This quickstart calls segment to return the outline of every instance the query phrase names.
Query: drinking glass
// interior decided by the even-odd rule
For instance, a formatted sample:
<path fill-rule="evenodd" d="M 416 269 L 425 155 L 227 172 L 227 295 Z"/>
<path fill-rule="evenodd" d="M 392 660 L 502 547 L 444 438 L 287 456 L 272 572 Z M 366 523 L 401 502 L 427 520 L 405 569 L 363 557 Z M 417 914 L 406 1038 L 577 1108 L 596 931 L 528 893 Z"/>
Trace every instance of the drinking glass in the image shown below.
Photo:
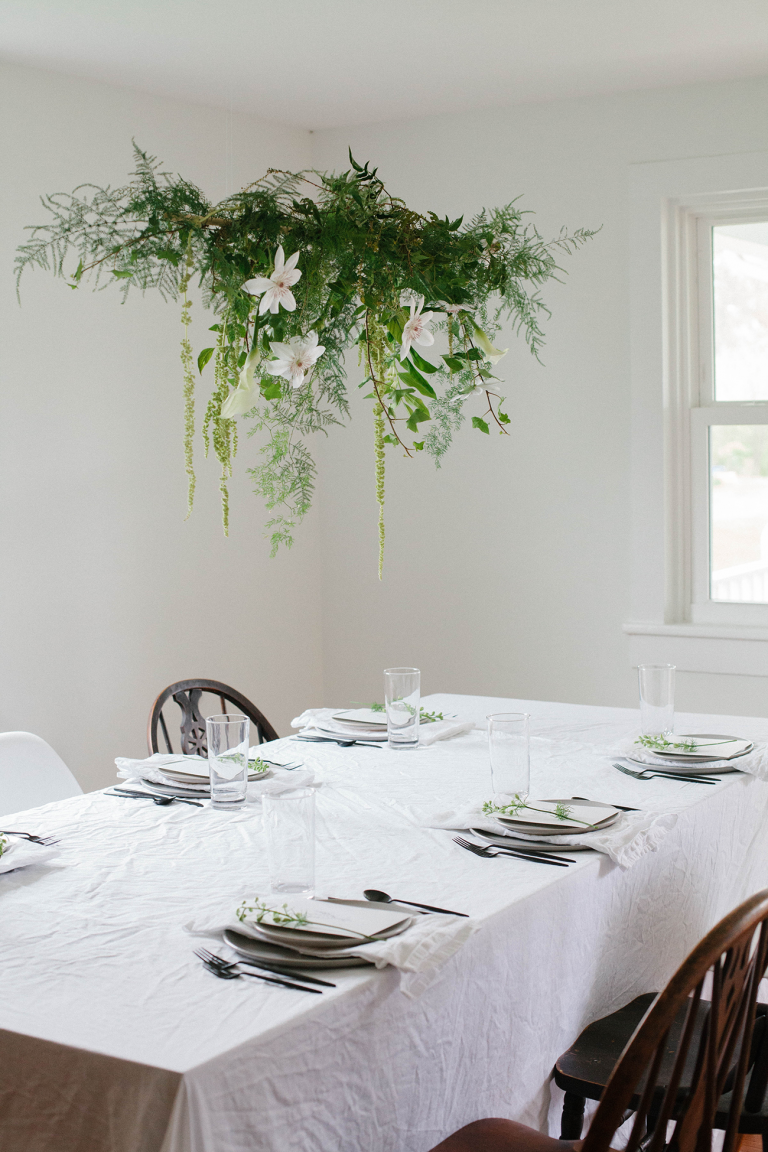
<path fill-rule="evenodd" d="M 420 670 L 415 668 L 392 668 L 384 671 L 385 691 L 385 702 L 387 718 L 388 746 L 392 749 L 408 749 L 417 747 L 419 738 L 420 692 Z"/>
<path fill-rule="evenodd" d="M 247 786 L 249 739 L 249 718 L 238 714 L 208 716 L 206 723 L 209 771 L 212 807 L 216 809 L 233 809 L 242 807 L 245 801 Z"/>
<path fill-rule="evenodd" d="M 301 788 L 274 794 L 265 794 L 262 801 L 271 891 L 275 894 L 298 894 L 310 897 L 314 895 L 315 873 L 315 791 L 311 788 Z"/>
<path fill-rule="evenodd" d="M 641 730 L 643 735 L 667 737 L 674 731 L 674 696 L 675 666 L 670 664 L 658 665 L 645 664 L 638 666 Z"/>
<path fill-rule="evenodd" d="M 530 791 L 529 713 L 500 713 L 487 716 L 492 788 L 495 795 L 502 797 L 518 795 L 525 801 Z"/>

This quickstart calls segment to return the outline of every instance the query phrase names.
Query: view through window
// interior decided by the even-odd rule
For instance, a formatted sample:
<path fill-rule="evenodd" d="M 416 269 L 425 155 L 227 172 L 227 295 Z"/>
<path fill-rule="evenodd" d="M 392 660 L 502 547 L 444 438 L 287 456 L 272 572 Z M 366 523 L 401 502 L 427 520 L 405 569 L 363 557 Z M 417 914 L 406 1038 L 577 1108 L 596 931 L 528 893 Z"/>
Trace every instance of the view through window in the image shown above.
<path fill-rule="evenodd" d="M 768 221 L 713 227 L 714 383 L 715 403 L 766 404 L 765 423 L 709 425 L 710 495 L 710 599 L 722 602 L 768 603 Z"/>

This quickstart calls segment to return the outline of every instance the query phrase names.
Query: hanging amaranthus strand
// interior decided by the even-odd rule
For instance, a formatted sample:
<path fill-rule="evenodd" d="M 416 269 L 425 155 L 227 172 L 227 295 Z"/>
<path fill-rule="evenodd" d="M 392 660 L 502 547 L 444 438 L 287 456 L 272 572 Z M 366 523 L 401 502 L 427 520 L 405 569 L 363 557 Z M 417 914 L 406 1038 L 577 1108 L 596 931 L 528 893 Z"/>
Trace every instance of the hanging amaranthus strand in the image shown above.
<path fill-rule="evenodd" d="M 120 189 L 83 184 L 72 193 L 43 197 L 50 222 L 34 227 L 16 255 L 18 277 L 30 265 L 52 270 L 76 288 L 91 274 L 97 285 L 107 277 L 123 290 L 156 288 L 164 298 L 183 298 L 184 451 L 191 510 L 195 487 L 193 466 L 194 384 L 188 289 L 192 274 L 198 278 L 204 299 L 219 319 L 216 347 L 203 348 L 196 359 L 200 372 L 214 358 L 214 386 L 201 429 L 207 452 L 212 442 L 221 470 L 222 516 L 226 533 L 237 420 L 250 419 L 254 433 L 266 432 L 248 474 L 269 508 L 272 549 L 292 543 L 292 532 L 311 505 L 316 472 L 306 439 L 348 419 L 345 353 L 361 340 L 375 415 L 376 493 L 379 510 L 379 574 L 383 544 L 384 453 L 387 446 L 399 447 L 407 458 L 425 452 L 437 466 L 468 413 L 474 430 L 504 432 L 511 419 L 502 409 L 502 383 L 493 373 L 504 352 L 492 345 L 502 319 L 522 333 L 535 356 L 543 345 L 541 318 L 549 314 L 539 294 L 544 283 L 562 273 L 556 261 L 594 235 L 583 228 L 545 242 L 514 201 L 468 220 L 415 212 L 387 190 L 377 171 L 350 158 L 350 169 L 341 173 L 268 171 L 261 179 L 215 205 L 193 183 L 161 170 L 157 160 L 134 146 L 136 165 L 131 181 Z M 434 337 L 448 326 L 446 348 L 437 350 Z M 78 266 L 64 270 L 67 257 L 73 252 Z"/>
<path fill-rule="evenodd" d="M 187 245 L 184 274 L 180 282 L 180 291 L 183 303 L 181 315 L 181 321 L 184 327 L 184 335 L 181 345 L 181 355 L 184 379 L 184 446 L 185 468 L 188 480 L 188 506 L 186 520 L 192 514 L 196 481 L 193 458 L 193 444 L 195 425 L 195 384 L 192 347 L 189 338 L 189 326 L 191 319 L 191 302 L 187 293 L 188 285 L 194 269 L 190 235 L 189 241 Z"/>

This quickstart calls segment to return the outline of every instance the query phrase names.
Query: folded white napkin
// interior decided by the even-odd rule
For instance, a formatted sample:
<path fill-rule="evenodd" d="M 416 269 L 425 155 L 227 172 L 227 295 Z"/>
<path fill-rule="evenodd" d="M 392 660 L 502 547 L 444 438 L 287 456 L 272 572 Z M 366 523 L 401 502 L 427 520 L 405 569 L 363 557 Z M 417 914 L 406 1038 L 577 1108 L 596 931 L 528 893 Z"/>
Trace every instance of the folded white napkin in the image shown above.
<path fill-rule="evenodd" d="M 731 768 L 754 776 L 762 780 L 768 780 L 768 743 L 755 741 L 754 748 L 750 753 L 731 760 L 719 760 L 709 763 L 691 763 L 691 767 L 704 771 L 708 770 L 716 772 L 725 768 Z M 672 763 L 665 757 L 655 755 L 652 751 L 633 741 L 625 741 L 618 745 L 614 754 L 623 758 L 630 757 L 645 764 L 663 769 L 673 768 L 678 769 L 685 766 L 678 762 Z"/>
<path fill-rule="evenodd" d="M 59 855 L 58 847 L 52 845 L 48 846 L 36 844 L 21 837 L 13 836 L 5 836 L 6 843 L 0 856 L 0 874 L 33 865 L 45 862 Z"/>
<path fill-rule="evenodd" d="M 371 960 L 378 969 L 390 965 L 405 973 L 400 991 L 414 999 L 429 986 L 445 963 L 477 929 L 478 925 L 472 919 L 439 914 L 415 915 L 413 924 L 400 935 L 349 949 L 350 954 Z M 247 924 L 240 921 L 233 910 L 220 916 L 215 912 L 204 914 L 184 925 L 184 930 L 192 935 L 220 938 L 225 928 L 256 938 L 249 930 Z"/>
<path fill-rule="evenodd" d="M 576 835 L 545 836 L 547 844 L 565 847 L 579 845 L 587 846 L 607 855 L 622 868 L 627 869 L 658 846 L 677 821 L 677 815 L 670 813 L 658 815 L 645 812 L 622 812 L 614 824 L 607 829 Z M 482 812 L 482 801 L 464 808 L 437 812 L 422 821 L 426 827 L 462 830 L 476 828 L 499 835 L 509 835 L 513 833 L 508 826 Z M 515 830 L 513 836 L 532 841 L 543 838 L 524 835 Z"/>
<path fill-rule="evenodd" d="M 174 785 L 175 781 L 163 775 L 163 767 L 175 766 L 182 772 L 187 761 L 199 765 L 207 765 L 207 759 L 176 754 L 156 754 L 143 760 L 119 757 L 115 759 L 118 778 L 136 782 L 145 781 Z M 271 775 L 261 780 L 249 780 L 249 789 L 258 789 L 257 795 L 264 791 L 278 793 L 304 787 L 319 786 L 312 771 L 305 768 L 290 771 L 273 766 Z M 259 753 L 259 745 L 249 750 L 249 755 L 255 758 Z M 180 789 L 188 786 L 184 784 L 179 784 Z M 201 784 L 205 785 L 205 778 L 201 778 Z"/>
<path fill-rule="evenodd" d="M 469 720 L 451 719 L 419 724 L 419 747 L 426 747 L 440 740 L 448 739 L 469 731 L 475 727 L 475 721 Z M 291 722 L 291 727 L 301 729 L 304 735 L 328 736 L 327 732 L 316 727 L 318 720 L 326 724 L 342 709 L 336 708 L 321 708 L 306 710 Z M 364 731 L 357 731 L 354 736 L 348 732 L 348 725 L 338 734 L 365 741 Z"/>

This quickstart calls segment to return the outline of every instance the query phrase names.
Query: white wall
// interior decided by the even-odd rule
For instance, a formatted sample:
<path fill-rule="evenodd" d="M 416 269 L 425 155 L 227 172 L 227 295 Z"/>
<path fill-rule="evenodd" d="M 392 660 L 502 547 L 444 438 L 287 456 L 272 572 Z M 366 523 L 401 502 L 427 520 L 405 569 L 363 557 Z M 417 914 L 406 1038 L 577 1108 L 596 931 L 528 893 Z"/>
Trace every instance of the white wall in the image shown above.
<path fill-rule="evenodd" d="M 621 622 L 629 619 L 630 439 L 628 204 L 628 166 L 642 161 L 764 149 L 768 79 L 537 104 L 313 134 L 314 163 L 321 168 L 347 167 L 347 145 L 359 161 L 372 160 L 392 191 L 416 208 L 454 216 L 522 197 L 544 236 L 567 228 L 603 226 L 598 238 L 565 262 L 567 281 L 546 288 L 543 296 L 553 311 L 542 368 L 511 335 L 496 342 L 514 348 L 499 367 L 509 385 L 510 439 L 463 430 L 437 476 L 429 460 L 407 461 L 388 449 L 388 528 L 385 582 L 376 581 L 376 515 L 369 410 L 353 387 L 357 437 L 334 430 L 325 451 L 322 502 L 324 550 L 324 659 L 326 698 L 336 702 L 380 696 L 380 668 L 414 662 L 424 670 L 423 689 L 622 705 L 633 704 L 637 693 Z M 765 677 L 681 673 L 678 682 L 678 705 L 684 709 L 768 715 Z"/>
<path fill-rule="evenodd" d="M 18 307 L 10 265 L 25 226 L 45 220 L 38 198 L 43 192 L 70 191 L 80 182 L 122 184 L 131 168 L 131 137 L 216 198 L 226 194 L 227 113 L 31 69 L 5 67 L 0 70 L 1 246 L 2 373 L 0 438 L 0 729 L 31 729 L 51 741 L 86 789 L 113 781 L 115 754 L 144 755 L 146 717 L 155 694 L 172 680 L 200 674 L 232 683 L 253 699 L 282 733 L 296 711 L 321 698 L 317 523 L 310 516 L 292 552 L 270 561 L 262 527 L 265 516 L 244 475 L 245 459 L 232 488 L 231 536 L 225 540 L 220 529 L 216 467 L 203 461 L 198 437 L 198 499 L 193 517 L 185 523 L 179 309 L 153 293 L 121 303 L 115 290 L 74 292 L 45 272 L 28 273 Z M 231 191 L 247 183 L 269 166 L 306 167 L 309 157 L 309 134 L 237 115 L 232 120 Z M 210 322 L 196 302 L 192 335 L 196 350 L 208 343 Z M 210 378 L 198 390 L 199 401 L 210 389 Z"/>

